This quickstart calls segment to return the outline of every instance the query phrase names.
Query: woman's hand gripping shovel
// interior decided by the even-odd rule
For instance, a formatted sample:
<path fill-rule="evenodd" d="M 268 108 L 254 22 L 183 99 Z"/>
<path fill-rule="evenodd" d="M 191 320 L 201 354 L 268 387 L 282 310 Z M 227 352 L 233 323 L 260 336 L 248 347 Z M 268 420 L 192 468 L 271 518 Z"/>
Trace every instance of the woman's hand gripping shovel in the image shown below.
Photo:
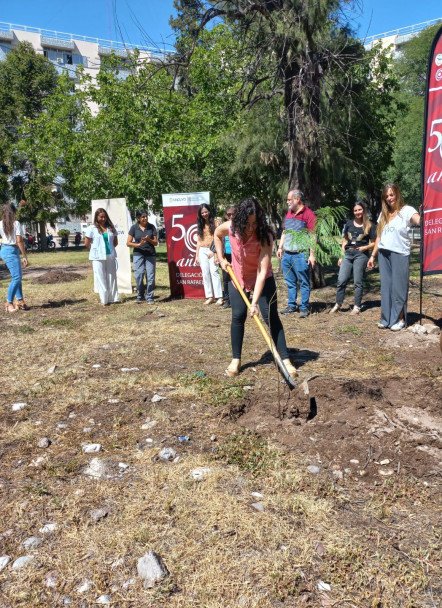
<path fill-rule="evenodd" d="M 262 335 L 273 355 L 276 363 L 280 371 L 290 390 L 296 389 L 296 384 L 288 372 L 284 363 L 278 353 L 275 345 L 272 339 L 269 335 L 258 316 L 254 315 L 253 317 Z M 251 309 L 251 305 L 249 301 L 237 279 L 231 266 L 227 264 L 227 271 L 249 310 Z"/>

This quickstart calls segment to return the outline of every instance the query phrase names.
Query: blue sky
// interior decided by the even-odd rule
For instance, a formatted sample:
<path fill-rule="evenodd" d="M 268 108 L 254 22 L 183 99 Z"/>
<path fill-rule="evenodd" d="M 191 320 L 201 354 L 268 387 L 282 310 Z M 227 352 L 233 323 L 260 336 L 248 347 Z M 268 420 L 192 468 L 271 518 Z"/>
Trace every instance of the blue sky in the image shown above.
<path fill-rule="evenodd" d="M 134 44 L 157 45 L 163 48 L 170 48 L 174 43 L 173 33 L 168 24 L 170 15 L 174 12 L 172 0 L 75 0 L 71 3 L 60 0 L 0 0 L 0 21 L 77 34 L 106 39 L 121 40 Z M 361 37 L 373 35 L 442 17 L 442 0 L 355 0 L 363 9 L 349 15 L 351 24 Z"/>

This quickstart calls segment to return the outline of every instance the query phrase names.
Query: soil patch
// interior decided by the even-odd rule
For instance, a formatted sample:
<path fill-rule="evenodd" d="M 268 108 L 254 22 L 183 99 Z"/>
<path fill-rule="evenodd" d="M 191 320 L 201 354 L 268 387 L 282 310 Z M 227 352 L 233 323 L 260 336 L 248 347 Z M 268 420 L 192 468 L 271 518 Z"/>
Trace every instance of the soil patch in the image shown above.
<path fill-rule="evenodd" d="M 78 273 L 73 272 L 69 272 L 62 270 L 50 270 L 32 280 L 32 283 L 41 284 L 53 284 L 66 282 L 70 282 L 82 280 L 86 277 Z"/>

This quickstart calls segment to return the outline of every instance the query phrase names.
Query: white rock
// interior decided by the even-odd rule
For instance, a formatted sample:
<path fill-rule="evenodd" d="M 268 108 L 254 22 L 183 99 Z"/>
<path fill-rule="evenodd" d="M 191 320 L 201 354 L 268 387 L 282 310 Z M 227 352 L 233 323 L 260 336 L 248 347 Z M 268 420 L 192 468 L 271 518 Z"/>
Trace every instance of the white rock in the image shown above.
<path fill-rule="evenodd" d="M 84 475 L 92 477 L 98 479 L 106 477 L 107 469 L 105 461 L 98 458 L 93 458 L 85 469 L 84 471 Z"/>
<path fill-rule="evenodd" d="M 216 435 L 212 434 L 210 437 L 210 441 L 212 442 L 216 441 L 217 438 Z"/>
<path fill-rule="evenodd" d="M 319 591 L 331 591 L 331 586 L 327 583 L 320 580 L 317 586 Z"/>
<path fill-rule="evenodd" d="M 23 542 L 23 544 L 24 548 L 29 551 L 35 549 L 42 543 L 42 539 L 38 537 L 32 536 L 28 538 Z"/>
<path fill-rule="evenodd" d="M 43 527 L 39 529 L 39 532 L 43 534 L 49 534 L 53 532 L 57 529 L 57 525 L 53 523 L 48 523 L 43 526 Z"/>
<path fill-rule="evenodd" d="M 77 590 L 77 592 L 81 594 L 86 592 L 90 590 L 94 582 L 88 579 L 83 582 L 83 583 Z"/>
<path fill-rule="evenodd" d="M 379 472 L 380 475 L 385 476 L 390 476 L 394 474 L 394 470 L 392 469 L 380 469 Z"/>
<path fill-rule="evenodd" d="M 156 426 L 157 422 L 156 420 L 151 420 L 151 421 L 144 423 L 141 427 L 142 430 L 148 430 Z"/>
<path fill-rule="evenodd" d="M 143 581 L 144 588 L 152 588 L 156 582 L 161 580 L 169 575 L 169 573 L 160 556 L 153 551 L 149 551 L 137 561 L 137 569 L 138 575 Z"/>
<path fill-rule="evenodd" d="M 109 595 L 105 594 L 97 598 L 96 601 L 97 604 L 104 604 L 106 605 L 111 603 L 111 599 Z"/>
<path fill-rule="evenodd" d="M 95 521 L 97 522 L 101 519 L 105 518 L 108 514 L 108 510 L 104 508 L 98 508 L 100 509 L 95 509 L 90 511 L 91 518 Z"/>
<path fill-rule="evenodd" d="M 136 582 L 136 580 L 132 578 L 131 578 L 127 580 L 122 584 L 122 588 L 125 589 L 126 589 L 131 586 L 135 584 Z"/>
<path fill-rule="evenodd" d="M 55 588 L 57 584 L 57 575 L 56 571 L 51 571 L 47 573 L 46 574 L 44 578 L 45 585 L 50 588 Z"/>
<path fill-rule="evenodd" d="M 13 562 L 12 569 L 20 569 L 25 566 L 29 563 L 34 560 L 34 557 L 30 555 L 27 555 L 20 557 Z"/>
<path fill-rule="evenodd" d="M 138 367 L 135 367 L 131 368 L 121 368 L 122 373 L 123 372 L 126 372 L 139 371 L 139 368 Z"/>
<path fill-rule="evenodd" d="M 120 461 L 119 465 L 118 465 L 121 470 L 123 470 L 123 471 L 128 469 L 129 467 L 129 465 L 125 463 L 121 462 Z"/>
<path fill-rule="evenodd" d="M 389 459 L 385 459 L 379 462 L 381 463 L 378 464 L 383 465 L 387 465 L 391 462 L 390 461 Z"/>
<path fill-rule="evenodd" d="M 320 467 L 313 465 L 309 465 L 307 468 L 308 471 L 313 474 L 318 474 L 320 471 Z"/>
<path fill-rule="evenodd" d="M 37 447 L 43 449 L 49 447 L 50 443 L 49 439 L 47 437 L 43 437 L 39 439 L 37 443 Z"/>
<path fill-rule="evenodd" d="M 48 374 L 52 374 L 56 371 L 57 367 L 58 366 L 54 365 L 50 367 L 47 372 Z"/>
<path fill-rule="evenodd" d="M 427 334 L 427 331 L 425 327 L 418 324 L 417 324 L 413 326 L 413 332 L 414 334 L 423 335 Z"/>
<path fill-rule="evenodd" d="M 124 565 L 124 558 L 119 558 L 111 564 L 112 569 L 113 568 L 116 568 L 120 566 Z"/>
<path fill-rule="evenodd" d="M 201 481 L 207 478 L 207 476 L 211 473 L 211 469 L 208 467 L 199 467 L 190 471 L 190 475 L 194 480 Z"/>
<path fill-rule="evenodd" d="M 93 367 L 92 368 L 96 369 L 101 368 L 101 365 L 99 364 L 95 364 L 91 366 Z"/>
<path fill-rule="evenodd" d="M 158 402 L 166 398 L 159 395 L 160 394 L 156 394 L 151 398 L 151 402 L 153 403 Z"/>
<path fill-rule="evenodd" d="M 27 407 L 27 403 L 22 402 L 12 403 L 12 411 L 19 411 Z"/>
<path fill-rule="evenodd" d="M 177 454 L 175 450 L 173 448 L 165 447 L 160 451 L 158 455 L 160 459 L 167 461 L 175 460 L 174 459 Z"/>
<path fill-rule="evenodd" d="M 343 478 L 343 472 L 340 470 L 334 470 L 332 473 L 333 476 L 340 480 L 344 479 Z"/>
<path fill-rule="evenodd" d="M 440 333 L 440 329 L 438 326 L 430 324 L 425 324 L 423 327 L 425 328 L 428 334 L 433 335 L 439 335 Z"/>
<path fill-rule="evenodd" d="M 350 462 L 350 463 L 355 464 L 359 464 L 359 460 L 355 459 L 351 459 Z"/>
<path fill-rule="evenodd" d="M 108 403 L 119 403 L 120 400 L 119 399 L 111 398 L 113 399 L 108 399 Z"/>
<path fill-rule="evenodd" d="M 72 419 L 76 417 L 77 416 L 75 412 L 71 412 L 68 417 L 68 418 Z"/>
<path fill-rule="evenodd" d="M 101 444 L 83 444 L 82 449 L 83 453 L 87 454 L 92 453 L 97 453 L 101 451 Z"/>
<path fill-rule="evenodd" d="M 28 465 L 34 467 L 38 467 L 44 463 L 45 461 L 46 463 L 46 458 L 41 456 L 31 461 L 32 462 Z"/>
<path fill-rule="evenodd" d="M 257 492 L 251 492 L 251 496 L 255 497 L 256 498 L 263 498 L 263 495 L 261 493 Z"/>
<path fill-rule="evenodd" d="M 83 429 L 83 433 L 88 433 L 92 431 L 92 427 L 84 427 Z"/>
<path fill-rule="evenodd" d="M 2 556 L 0 556 L 0 571 L 4 569 L 10 561 L 11 560 L 10 556 L 6 555 Z"/>
<path fill-rule="evenodd" d="M 264 505 L 263 507 L 262 503 L 256 502 L 258 503 L 252 503 L 251 507 L 252 506 L 255 510 L 262 512 L 264 512 Z"/>
<path fill-rule="evenodd" d="M 59 423 L 57 426 L 58 429 L 64 429 L 68 428 L 68 425 L 64 423 Z"/>

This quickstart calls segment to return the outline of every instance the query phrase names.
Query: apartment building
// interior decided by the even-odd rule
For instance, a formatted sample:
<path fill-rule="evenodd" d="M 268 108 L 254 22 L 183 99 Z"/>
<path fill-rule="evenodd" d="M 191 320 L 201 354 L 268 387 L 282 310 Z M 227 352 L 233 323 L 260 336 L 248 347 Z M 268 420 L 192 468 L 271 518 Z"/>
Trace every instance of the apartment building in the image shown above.
<path fill-rule="evenodd" d="M 363 41 L 366 51 L 372 49 L 377 43 L 381 42 L 382 48 L 387 48 L 391 47 L 394 58 L 400 54 L 402 46 L 411 39 L 419 34 L 423 30 L 431 26 L 438 24 L 442 24 L 442 16 L 441 18 L 393 30 L 365 38 Z"/>
<path fill-rule="evenodd" d="M 36 52 L 43 55 L 54 64 L 58 73 L 66 72 L 75 83 L 77 68 L 81 65 L 89 76 L 95 77 L 105 57 L 109 57 L 112 53 L 121 59 L 119 78 L 125 78 L 130 74 L 131 68 L 129 60 L 131 52 L 138 48 L 140 60 L 151 61 L 162 55 L 159 51 L 151 48 L 127 44 L 120 42 L 88 37 L 62 32 L 0 22 L 0 62 L 12 48 L 24 40 L 31 43 Z"/>

